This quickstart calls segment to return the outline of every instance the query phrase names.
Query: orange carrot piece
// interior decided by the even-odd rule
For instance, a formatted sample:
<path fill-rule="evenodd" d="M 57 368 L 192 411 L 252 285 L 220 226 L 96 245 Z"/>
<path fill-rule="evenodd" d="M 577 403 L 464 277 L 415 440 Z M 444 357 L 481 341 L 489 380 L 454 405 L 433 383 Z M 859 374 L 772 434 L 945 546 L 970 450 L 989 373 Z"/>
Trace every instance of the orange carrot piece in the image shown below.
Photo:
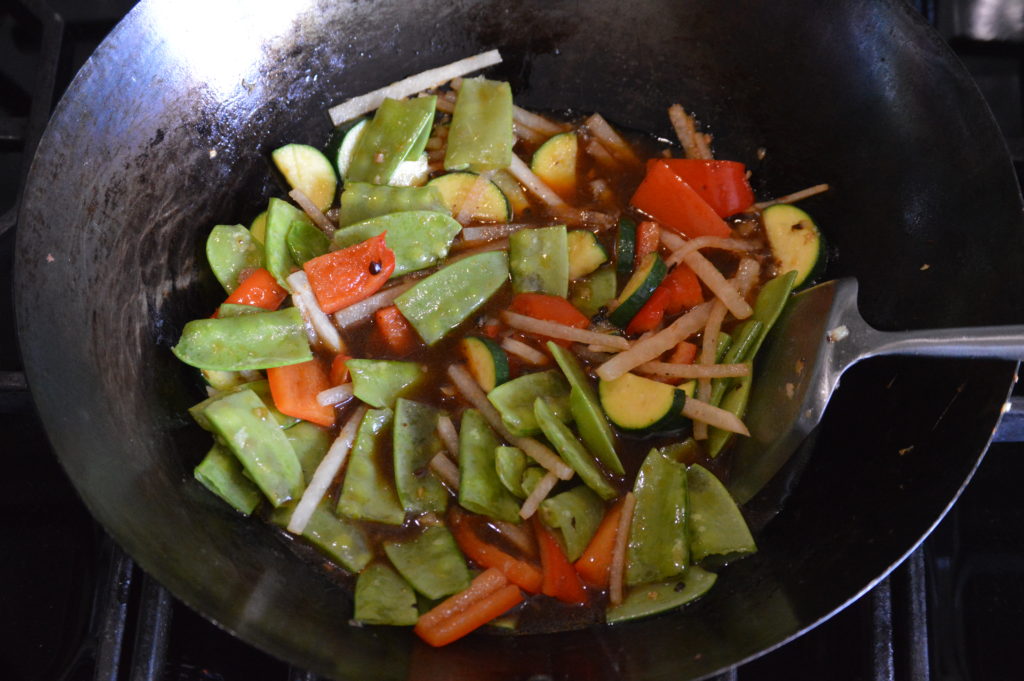
<path fill-rule="evenodd" d="M 318 359 L 314 359 L 303 363 L 267 369 L 267 377 L 272 397 L 278 410 L 287 415 L 306 420 L 325 427 L 332 427 L 335 422 L 335 411 L 332 405 L 323 406 L 319 404 L 316 398 L 318 393 L 331 387 L 328 375 Z"/>
<path fill-rule="evenodd" d="M 698 349 L 696 344 L 686 341 L 680 341 L 669 357 L 668 362 L 678 364 L 692 364 L 695 360 Z"/>
<path fill-rule="evenodd" d="M 511 582 L 531 593 L 540 593 L 543 583 L 543 573 L 531 564 L 515 558 L 502 550 L 481 540 L 465 521 L 456 516 L 453 526 L 453 534 L 460 548 L 466 556 L 478 564 L 486 568 L 494 567 L 502 571 Z"/>
<path fill-rule="evenodd" d="M 660 243 L 660 227 L 655 221 L 641 221 L 636 228 L 636 240 L 635 245 L 634 268 L 639 267 L 639 263 L 649 254 L 658 250 Z"/>
<path fill-rule="evenodd" d="M 415 331 L 396 306 L 392 305 L 376 311 L 375 316 L 376 328 L 385 346 L 389 348 L 392 353 L 401 356 L 408 354 L 418 345 L 418 337 Z"/>
<path fill-rule="evenodd" d="M 337 386 L 348 382 L 349 377 L 349 373 L 346 362 L 352 358 L 343 353 L 339 353 L 333 358 L 329 373 L 329 379 L 332 386 Z"/>
<path fill-rule="evenodd" d="M 227 297 L 224 303 L 256 306 L 270 311 L 277 310 L 288 294 L 286 290 L 282 288 L 268 270 L 261 268 L 256 270 L 240 283 L 238 287 Z"/>
<path fill-rule="evenodd" d="M 577 560 L 574 565 L 576 571 L 587 585 L 595 588 L 606 589 L 609 584 L 611 563 L 623 504 L 621 499 L 608 510 L 601 522 L 595 534 L 581 556 Z"/>
<path fill-rule="evenodd" d="M 325 313 L 330 314 L 370 296 L 382 287 L 394 271 L 395 257 L 393 251 L 385 245 L 385 232 L 355 245 L 314 258 L 302 265 L 318 303 Z"/>
<path fill-rule="evenodd" d="M 542 593 L 568 603 L 583 604 L 589 600 L 588 595 L 581 582 L 573 566 L 568 560 L 554 535 L 543 525 L 538 515 L 533 516 L 534 527 L 540 550 L 543 573 Z"/>
<path fill-rule="evenodd" d="M 507 585 L 480 600 L 474 602 L 463 611 L 454 615 L 431 628 L 422 627 L 418 623 L 414 630 L 425 642 L 435 647 L 446 645 L 466 635 L 503 614 L 524 600 L 523 594 L 516 585 Z"/>
<path fill-rule="evenodd" d="M 427 612 L 420 616 L 417 622 L 416 628 L 433 629 L 444 621 L 467 609 L 471 604 L 488 596 L 508 585 L 508 580 L 502 572 L 496 568 L 490 568 L 474 578 L 469 587 L 451 596 Z"/>

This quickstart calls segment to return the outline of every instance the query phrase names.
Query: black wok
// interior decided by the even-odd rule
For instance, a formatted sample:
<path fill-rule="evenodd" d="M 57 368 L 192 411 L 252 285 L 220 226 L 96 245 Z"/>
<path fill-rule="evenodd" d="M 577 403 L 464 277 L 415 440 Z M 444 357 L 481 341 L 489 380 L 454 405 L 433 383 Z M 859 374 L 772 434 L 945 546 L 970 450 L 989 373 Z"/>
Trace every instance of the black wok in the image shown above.
<path fill-rule="evenodd" d="M 18 325 L 29 382 L 54 448 L 92 513 L 142 566 L 187 604 L 254 645 L 305 668 L 343 679 L 501 678 L 678 679 L 703 675 L 754 656 L 812 627 L 870 587 L 917 545 L 957 497 L 986 449 L 1014 375 L 1013 362 L 891 359 L 867 363 L 846 376 L 813 445 L 804 449 L 806 468 L 789 495 L 783 512 L 759 532 L 760 553 L 724 570 L 715 590 L 685 611 L 627 625 L 539 636 L 476 636 L 442 651 L 428 650 L 405 631 L 349 626 L 350 600 L 325 571 L 313 569 L 268 527 L 239 517 L 193 482 L 190 471 L 209 443 L 184 413 L 201 395 L 194 376 L 168 352 L 185 321 L 209 311 L 219 293 L 200 256 L 210 226 L 252 218 L 280 188 L 268 170 L 268 151 L 289 141 L 323 144 L 331 131 L 326 106 L 426 68 L 498 46 L 507 60 L 491 74 L 511 81 L 519 103 L 538 109 L 600 111 L 617 124 L 670 137 L 665 108 L 678 100 L 711 124 L 719 156 L 749 163 L 762 197 L 829 181 L 835 190 L 808 203 L 833 245 L 828 276 L 858 276 L 864 314 L 877 328 L 894 329 L 1021 323 L 1024 264 L 1022 205 L 1003 143 L 975 87 L 945 45 L 903 2 L 795 0 L 783 2 L 467 2 L 142 2 L 108 38 L 68 90 L 42 140 L 23 199 L 16 267 Z"/>

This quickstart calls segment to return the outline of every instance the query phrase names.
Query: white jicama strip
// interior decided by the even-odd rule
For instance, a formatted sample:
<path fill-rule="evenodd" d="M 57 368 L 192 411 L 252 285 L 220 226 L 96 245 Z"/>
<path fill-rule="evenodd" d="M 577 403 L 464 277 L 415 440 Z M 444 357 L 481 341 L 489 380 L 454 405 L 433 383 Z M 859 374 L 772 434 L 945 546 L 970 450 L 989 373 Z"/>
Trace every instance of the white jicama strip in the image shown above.
<path fill-rule="evenodd" d="M 737 273 L 732 281 L 740 295 L 745 296 L 749 294 L 755 284 L 757 283 L 761 268 L 760 262 L 754 258 L 749 257 L 742 259 L 737 269 Z"/>
<path fill-rule="evenodd" d="M 681 244 L 677 246 L 675 240 L 665 240 L 666 232 L 662 229 L 662 240 L 672 251 L 665 263 L 670 266 L 681 262 L 689 254 L 707 248 L 711 248 L 736 252 L 745 252 L 755 250 L 757 246 L 750 242 L 739 239 L 711 236 L 703 236 L 688 240 L 681 240 Z"/>
<path fill-rule="evenodd" d="M 665 228 L 661 228 L 661 242 L 671 251 L 675 251 L 686 246 L 689 242 L 680 235 Z"/>
<path fill-rule="evenodd" d="M 336 229 L 336 225 L 317 207 L 307 195 L 298 188 L 294 188 L 288 194 L 303 210 L 319 229 L 329 237 L 333 235 Z"/>
<path fill-rule="evenodd" d="M 506 338 L 501 342 L 501 347 L 511 354 L 515 355 L 530 364 L 537 365 L 542 365 L 547 363 L 547 356 L 543 353 L 529 345 L 518 340 L 510 338 Z"/>
<path fill-rule="evenodd" d="M 461 480 L 459 469 L 448 457 L 445 452 L 439 452 L 429 461 L 429 467 L 443 483 L 454 491 L 458 492 Z"/>
<path fill-rule="evenodd" d="M 511 436 L 508 440 L 511 444 L 519 448 L 537 463 L 562 480 L 570 480 L 574 474 L 574 470 L 562 461 L 562 459 L 549 448 L 536 439 L 528 437 Z"/>
<path fill-rule="evenodd" d="M 715 301 L 705 326 L 700 359 L 700 365 L 709 366 L 714 364 L 717 351 L 719 333 L 727 311 L 726 307 L 720 299 Z M 697 399 L 707 402 L 711 395 L 711 379 L 704 377 L 699 380 L 697 391 Z M 693 427 L 693 434 L 695 439 L 700 440 L 706 439 L 708 435 L 707 424 L 701 421 L 696 421 Z"/>
<path fill-rule="evenodd" d="M 446 415 L 440 415 L 438 421 L 437 428 L 437 432 L 453 460 L 458 460 L 459 454 L 459 437 L 454 425 L 450 417 Z"/>
<path fill-rule="evenodd" d="M 353 388 L 351 383 L 346 383 L 341 385 L 335 386 L 324 390 L 317 394 L 316 399 L 321 406 L 335 405 L 348 400 L 353 397 Z"/>
<path fill-rule="evenodd" d="M 524 331 L 553 338 L 586 344 L 616 350 L 627 350 L 631 347 L 629 341 L 623 337 L 595 332 L 508 311 L 503 311 L 500 316 L 509 326 Z"/>
<path fill-rule="evenodd" d="M 513 108 L 513 118 L 514 122 L 545 135 L 551 136 L 567 130 L 567 127 L 550 120 L 540 115 L 514 105 Z"/>
<path fill-rule="evenodd" d="M 335 323 L 344 328 L 363 322 L 368 321 L 372 313 L 391 304 L 397 297 L 410 288 L 416 282 L 410 282 L 390 287 L 354 304 L 340 310 L 334 314 Z"/>
<path fill-rule="evenodd" d="M 320 307 L 312 290 L 305 272 L 300 270 L 289 275 L 286 279 L 292 288 L 292 296 L 293 302 L 305 319 L 309 322 L 324 345 L 334 353 L 341 353 L 346 351 L 346 345 L 328 316 Z"/>
<path fill-rule="evenodd" d="M 534 226 L 521 223 L 507 223 L 507 224 L 477 227 L 464 227 L 461 233 L 465 242 L 478 242 L 491 241 L 506 237 L 525 228 Z"/>
<path fill-rule="evenodd" d="M 697 251 L 693 251 L 684 256 L 683 260 L 712 292 L 715 296 L 721 300 L 736 319 L 747 319 L 753 312 L 751 307 L 732 284 L 728 282 L 712 263 Z"/>
<path fill-rule="evenodd" d="M 623 596 L 623 585 L 625 573 L 626 553 L 633 514 L 635 507 L 635 497 L 632 492 L 628 492 L 624 495 L 622 509 L 617 528 L 610 569 L 609 590 L 609 599 L 612 605 L 616 605 L 622 602 Z"/>
<path fill-rule="evenodd" d="M 544 141 L 544 136 L 540 133 L 531 128 L 520 123 L 514 122 L 513 126 L 513 130 L 516 137 L 529 143 L 538 145 Z"/>
<path fill-rule="evenodd" d="M 819 184 L 778 198 L 763 202 L 755 203 L 754 207 L 759 210 L 781 203 L 794 203 L 803 199 L 828 191 L 830 187 L 828 184 Z"/>
<path fill-rule="evenodd" d="M 602 144 L 596 138 L 590 140 L 584 147 L 585 151 L 596 161 L 607 169 L 614 170 L 619 168 L 620 164 Z"/>
<path fill-rule="evenodd" d="M 655 359 L 662 354 L 704 327 L 712 306 L 712 302 L 706 302 L 693 308 L 688 312 L 678 318 L 670 325 L 661 331 L 634 343 L 629 349 L 618 354 L 599 366 L 596 371 L 597 375 L 604 380 L 614 380 L 642 364 Z"/>
<path fill-rule="evenodd" d="M 520 509 L 519 514 L 521 518 L 528 519 L 534 515 L 539 506 L 550 493 L 557 483 L 559 479 L 554 473 L 548 472 L 537 484 L 525 500 Z"/>
<path fill-rule="evenodd" d="M 700 421 L 717 428 L 731 432 L 749 436 L 749 431 L 739 418 L 735 414 L 697 399 L 687 398 L 681 411 L 682 415 L 696 422 Z"/>
<path fill-rule="evenodd" d="M 298 535 L 302 534 L 311 517 L 326 493 L 334 479 L 342 467 L 352 446 L 358 428 L 367 410 L 367 406 L 360 406 L 353 412 L 315 471 L 310 483 L 304 492 L 293 513 L 287 526 L 288 531 Z"/>
<path fill-rule="evenodd" d="M 529 168 L 517 155 L 513 154 L 511 163 L 508 170 L 524 187 L 561 216 L 565 217 L 575 215 L 575 210 L 563 200 L 539 178 Z"/>
<path fill-rule="evenodd" d="M 679 103 L 671 105 L 668 111 L 670 120 L 683 148 L 687 158 L 700 159 L 705 159 L 709 160 L 713 158 L 705 136 L 697 130 L 695 121 Z"/>
<path fill-rule="evenodd" d="M 627 142 L 623 139 L 599 113 L 594 113 L 584 122 L 585 126 L 617 160 L 630 164 L 640 164 L 641 162 Z"/>
<path fill-rule="evenodd" d="M 509 243 L 507 238 L 500 238 L 480 246 L 473 244 L 472 247 L 456 248 L 461 244 L 466 242 L 460 242 L 451 248 L 451 250 L 458 250 L 457 254 L 450 257 L 445 261 L 445 265 L 450 265 L 462 259 L 486 252 L 505 250 L 509 249 Z"/>
<path fill-rule="evenodd" d="M 637 372 L 645 375 L 658 377 L 687 379 L 743 377 L 749 374 L 749 367 L 746 363 L 728 364 L 714 364 L 710 365 L 669 363 L 657 361 L 650 361 L 635 368 Z"/>
<path fill-rule="evenodd" d="M 377 109 L 386 98 L 401 99 L 428 89 L 440 86 L 447 82 L 501 62 L 502 58 L 498 50 L 491 50 L 486 52 L 411 76 L 369 93 L 353 98 L 333 107 L 329 111 L 332 123 L 336 126 Z"/>
<path fill-rule="evenodd" d="M 484 191 L 490 183 L 490 179 L 495 171 L 486 171 L 479 174 L 476 179 L 467 192 L 454 219 L 461 224 L 465 224 L 469 222 L 478 206 L 481 197 Z"/>

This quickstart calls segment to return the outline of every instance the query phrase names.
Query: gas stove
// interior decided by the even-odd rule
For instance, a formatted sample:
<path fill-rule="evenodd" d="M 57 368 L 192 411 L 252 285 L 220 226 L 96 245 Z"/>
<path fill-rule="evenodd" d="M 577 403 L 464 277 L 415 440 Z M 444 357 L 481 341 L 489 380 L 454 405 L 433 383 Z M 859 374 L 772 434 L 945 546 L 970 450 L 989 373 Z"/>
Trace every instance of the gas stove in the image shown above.
<path fill-rule="evenodd" d="M 21 371 L 12 306 L 13 255 L 17 224 L 17 195 L 34 148 L 52 108 L 78 68 L 133 3 L 125 0 L 6 0 L 0 7 L 0 439 L 7 471 L 0 479 L 0 541 L 7 556 L 0 568 L 0 677 L 9 681 L 105 681 L 315 680 L 317 675 L 291 667 L 239 641 L 179 603 L 135 565 L 89 516 L 58 464 L 35 413 Z M 762 657 L 720 675 L 719 679 L 1019 679 L 1016 650 L 1024 611 L 1024 499 L 1017 488 L 1024 475 L 1024 444 L 996 441 L 960 501 L 921 547 L 873 590 L 816 629 Z M 1024 79 L 1024 20 L 1017 0 L 920 0 L 913 4 L 940 30 L 968 66 L 1002 127 L 1019 175 L 1024 171 Z M 1003 436 L 1020 440 L 1024 435 L 1004 428 Z"/>

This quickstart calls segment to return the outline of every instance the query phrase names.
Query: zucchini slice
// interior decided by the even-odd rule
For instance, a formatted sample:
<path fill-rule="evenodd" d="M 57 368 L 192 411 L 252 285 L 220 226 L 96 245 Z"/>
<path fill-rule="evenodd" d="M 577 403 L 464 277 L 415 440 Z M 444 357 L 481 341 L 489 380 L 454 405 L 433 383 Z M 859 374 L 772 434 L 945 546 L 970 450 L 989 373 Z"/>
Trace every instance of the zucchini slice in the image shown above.
<path fill-rule="evenodd" d="M 518 214 L 530 208 L 530 202 L 525 191 L 516 179 L 506 170 L 502 169 L 494 173 L 492 180 L 501 190 L 509 202 L 511 209 L 514 214 Z"/>
<path fill-rule="evenodd" d="M 329 209 L 334 201 L 337 187 L 337 176 L 331 163 L 322 152 L 314 147 L 302 144 L 288 144 L 273 151 L 271 155 L 276 166 L 291 187 L 301 191 L 322 211 Z"/>
<path fill-rule="evenodd" d="M 576 196 L 578 141 L 575 132 L 571 131 L 554 135 L 540 146 L 534 154 L 531 161 L 531 169 L 539 178 L 564 199 L 572 201 Z"/>
<path fill-rule="evenodd" d="M 602 308 L 615 299 L 617 282 L 615 269 L 609 265 L 600 269 L 588 277 L 573 283 L 570 302 L 588 317 L 593 317 Z"/>
<path fill-rule="evenodd" d="M 685 392 L 671 385 L 648 379 L 631 373 L 627 373 L 611 381 L 599 380 L 598 392 L 601 405 L 610 421 L 621 429 L 629 431 L 662 432 L 680 429 L 690 422 L 680 414 L 687 397 Z"/>
<path fill-rule="evenodd" d="M 617 305 L 609 316 L 609 321 L 624 329 L 636 314 L 652 295 L 665 276 L 667 271 L 665 263 L 657 253 L 650 253 L 645 258 L 624 287 L 617 300 Z"/>
<path fill-rule="evenodd" d="M 459 348 L 466 361 L 467 368 L 485 392 L 489 392 L 509 379 L 509 365 L 506 353 L 499 345 L 490 339 L 478 337 L 466 337 L 460 341 Z"/>
<path fill-rule="evenodd" d="M 625 217 L 619 220 L 615 247 L 616 273 L 620 279 L 627 279 L 633 271 L 636 249 L 636 221 Z"/>
<path fill-rule="evenodd" d="M 478 175 L 467 170 L 445 174 L 431 180 L 427 185 L 436 187 L 440 192 L 442 200 L 454 216 L 460 211 L 464 200 L 478 180 Z M 469 219 L 475 222 L 505 223 L 510 220 L 511 211 L 507 198 L 494 182 L 488 180 L 482 192 L 477 197 L 476 204 Z"/>
<path fill-rule="evenodd" d="M 335 164 L 339 179 L 345 181 L 353 156 L 358 140 L 364 131 L 369 121 L 367 118 L 363 118 L 352 125 L 345 134 L 338 148 L 337 154 L 335 158 Z"/>
<path fill-rule="evenodd" d="M 824 263 L 823 242 L 819 229 L 811 217 L 801 209 L 789 204 L 776 204 L 765 209 L 762 214 L 762 218 L 769 244 L 780 273 L 784 273 L 795 270 L 797 274 L 792 286 L 798 287 L 820 269 Z"/>
<path fill-rule="evenodd" d="M 249 230 L 253 238 L 262 245 L 265 240 L 267 221 L 267 211 L 265 210 L 254 218 L 250 225 Z"/>
<path fill-rule="evenodd" d="M 595 234 L 587 230 L 572 230 L 567 233 L 569 265 L 569 279 L 573 280 L 581 278 L 592 273 L 609 258 L 605 250 L 598 241 Z"/>

